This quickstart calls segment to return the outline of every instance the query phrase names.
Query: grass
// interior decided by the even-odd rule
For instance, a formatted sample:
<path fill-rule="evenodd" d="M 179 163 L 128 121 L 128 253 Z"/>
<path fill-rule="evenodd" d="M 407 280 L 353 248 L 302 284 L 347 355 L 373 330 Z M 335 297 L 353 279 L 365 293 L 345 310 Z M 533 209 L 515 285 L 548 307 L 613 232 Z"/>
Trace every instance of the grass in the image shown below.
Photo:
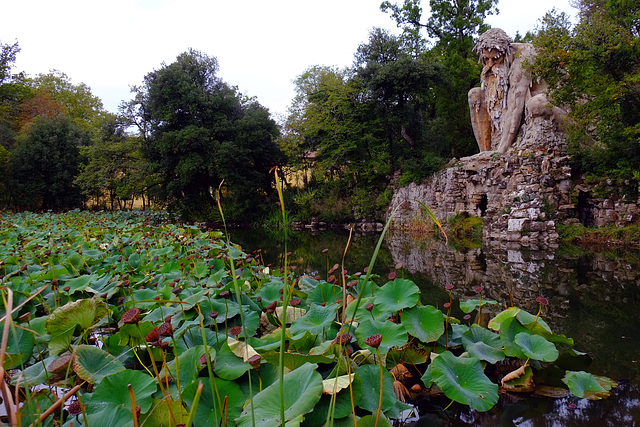
<path fill-rule="evenodd" d="M 562 243 L 573 244 L 594 249 L 603 248 L 609 249 L 613 246 L 621 248 L 636 249 L 640 249 L 640 225 L 636 224 L 623 227 L 618 227 L 612 226 L 600 228 L 594 228 L 586 227 L 581 224 L 562 225 L 558 224 L 557 228 Z"/>

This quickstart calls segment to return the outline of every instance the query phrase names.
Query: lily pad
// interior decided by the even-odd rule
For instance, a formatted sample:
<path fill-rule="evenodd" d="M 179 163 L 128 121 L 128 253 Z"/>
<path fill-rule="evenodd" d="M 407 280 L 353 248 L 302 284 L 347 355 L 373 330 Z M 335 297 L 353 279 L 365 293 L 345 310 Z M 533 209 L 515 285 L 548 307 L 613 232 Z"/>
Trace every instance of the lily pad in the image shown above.
<path fill-rule="evenodd" d="M 316 370 L 317 364 L 306 364 L 284 376 L 284 385 L 285 395 L 281 396 L 280 379 L 254 396 L 253 400 L 236 420 L 239 427 L 249 426 L 266 427 L 281 425 L 313 410 L 320 399 L 322 391 L 322 377 Z M 281 397 L 284 402 L 286 420 L 282 423 L 281 416 Z M 254 425 L 252 416 L 252 407 L 255 419 Z"/>
<path fill-rule="evenodd" d="M 56 309 L 49 317 L 46 322 L 45 327 L 47 333 L 52 336 L 49 345 L 49 350 L 50 354 L 59 354 L 68 349 L 72 337 L 77 327 L 82 330 L 90 328 L 108 312 L 106 305 L 100 299 L 94 298 L 90 298 L 70 302 Z"/>
<path fill-rule="evenodd" d="M 567 371 L 562 381 L 566 384 L 573 395 L 580 398 L 586 398 L 590 400 L 599 400 L 609 396 L 611 388 L 617 387 L 617 383 L 614 381 L 606 377 L 596 376 L 590 373 L 583 371 Z"/>
<path fill-rule="evenodd" d="M 362 365 L 357 369 L 356 373 L 361 381 L 361 398 L 358 406 L 373 413 L 376 412 L 379 406 L 380 392 L 380 366 L 374 365 Z M 392 411 L 395 406 L 397 400 L 393 388 L 393 378 L 385 368 L 382 377 L 383 378 L 382 385 L 382 412 Z"/>
<path fill-rule="evenodd" d="M 545 362 L 553 362 L 558 358 L 559 353 L 555 345 L 539 335 L 535 335 L 527 333 L 519 333 L 515 335 L 514 341 L 520 348 L 523 353 L 529 358 Z"/>
<path fill-rule="evenodd" d="M 462 335 L 462 343 L 466 351 L 472 356 L 493 364 L 499 361 L 504 360 L 505 356 L 499 335 L 477 325 L 472 325 L 470 329 Z"/>
<path fill-rule="evenodd" d="M 232 381 L 227 381 L 217 378 L 210 379 L 206 378 L 200 378 L 203 383 L 202 392 L 195 414 L 194 425 L 199 426 L 214 426 L 225 425 L 240 415 L 245 399 L 244 394 L 238 385 Z M 187 385 L 182 395 L 190 410 L 193 405 L 196 391 L 198 386 L 198 379 Z M 224 408 L 225 400 L 227 406 Z"/>
<path fill-rule="evenodd" d="M 403 311 L 401 315 L 401 323 L 406 329 L 409 334 L 415 337 L 423 343 L 428 343 L 437 340 L 444 332 L 444 320 L 443 313 L 431 305 L 415 307 Z"/>
<path fill-rule="evenodd" d="M 73 369 L 80 378 L 87 381 L 92 384 L 97 384 L 105 377 L 125 370 L 124 365 L 116 358 L 98 347 L 87 345 L 79 345 L 74 348 L 74 356 Z"/>
<path fill-rule="evenodd" d="M 415 283 L 409 280 L 403 279 L 395 279 L 395 280 L 388 282 L 376 292 L 374 306 L 380 306 L 387 310 L 394 312 L 407 308 L 415 306 L 419 301 L 419 289 Z"/>
<path fill-rule="evenodd" d="M 313 303 L 305 315 L 293 321 L 288 331 L 293 335 L 303 332 L 308 331 L 312 334 L 317 335 L 322 334 L 325 330 L 331 326 L 337 315 L 336 312 L 339 306 L 338 304 L 331 304 L 324 307 Z"/>
<path fill-rule="evenodd" d="M 484 373 L 480 360 L 474 357 L 467 358 L 454 356 L 451 352 L 445 351 L 433 360 L 431 367 L 431 375 L 433 380 L 443 391 L 447 397 L 481 412 L 491 409 L 498 402 L 498 385 L 491 382 Z"/>
<path fill-rule="evenodd" d="M 157 391 L 157 385 L 155 379 L 143 372 L 127 369 L 118 373 L 104 377 L 100 383 L 96 387 L 90 401 L 86 404 L 87 414 L 96 414 L 104 411 L 108 411 L 113 413 L 120 412 L 128 413 L 129 419 L 132 419 L 130 395 L 127 390 L 129 384 L 131 384 L 135 399 L 135 404 L 141 408 L 141 413 L 146 413 L 151 408 L 152 402 L 152 395 Z"/>
<path fill-rule="evenodd" d="M 367 338 L 378 333 L 382 335 L 382 340 L 379 346 L 379 350 L 382 354 L 388 352 L 390 348 L 404 346 L 408 340 L 408 335 L 404 326 L 402 325 L 387 321 L 372 320 L 368 320 L 359 324 L 358 328 L 355 331 L 355 335 L 359 343 L 362 348 L 371 349 L 365 342 Z"/>

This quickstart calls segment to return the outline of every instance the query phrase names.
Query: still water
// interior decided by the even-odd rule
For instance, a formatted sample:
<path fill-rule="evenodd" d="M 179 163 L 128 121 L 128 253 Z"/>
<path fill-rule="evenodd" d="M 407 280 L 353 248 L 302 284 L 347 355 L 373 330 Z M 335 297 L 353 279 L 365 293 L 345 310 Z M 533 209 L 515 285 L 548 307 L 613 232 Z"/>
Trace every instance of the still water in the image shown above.
<path fill-rule="evenodd" d="M 640 426 L 640 252 L 588 252 L 575 248 L 562 248 L 556 251 L 535 252 L 516 248 L 489 248 L 457 249 L 435 240 L 391 234 L 386 237 L 376 261 L 374 273 L 380 276 L 380 285 L 389 272 L 396 271 L 398 275 L 414 281 L 420 287 L 423 304 L 441 305 L 449 299 L 444 285 L 453 284 L 455 297 L 464 300 L 475 296 L 474 287 L 483 286 L 483 294 L 502 303 L 505 308 L 512 304 L 536 314 L 538 307 L 535 298 L 543 295 L 550 303 L 541 314 L 554 331 L 575 339 L 575 349 L 589 353 L 593 360 L 587 371 L 615 379 L 619 384 L 608 399 L 595 401 L 570 397 L 556 400 L 526 395 L 501 395 L 500 403 L 489 412 L 481 413 L 453 406 L 445 412 L 433 405 L 418 405 L 420 419 L 413 418 L 411 425 L 478 426 Z M 326 279 L 328 269 L 341 262 L 348 237 L 348 232 L 328 231 L 314 233 L 303 231 L 292 233 L 286 245 L 291 267 L 298 274 L 320 275 Z M 285 246 L 281 236 L 258 230 L 232 230 L 231 240 L 241 245 L 247 253 L 261 248 L 264 264 L 272 263 L 275 267 L 284 265 Z M 376 233 L 353 235 L 345 259 L 345 268 L 351 273 L 362 271 L 368 265 L 379 237 Z"/>

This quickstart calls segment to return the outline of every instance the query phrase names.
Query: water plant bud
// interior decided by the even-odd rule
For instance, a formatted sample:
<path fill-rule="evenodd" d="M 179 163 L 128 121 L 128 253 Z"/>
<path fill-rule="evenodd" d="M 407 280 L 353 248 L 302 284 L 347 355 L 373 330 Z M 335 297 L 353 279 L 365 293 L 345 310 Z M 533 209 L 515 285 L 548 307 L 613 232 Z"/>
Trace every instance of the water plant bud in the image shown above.
<path fill-rule="evenodd" d="M 365 344 L 369 346 L 374 348 L 378 348 L 380 346 L 382 339 L 383 338 L 381 334 L 375 334 L 370 336 L 365 340 Z"/>
<path fill-rule="evenodd" d="M 159 328 L 158 326 L 158 332 L 160 336 L 172 336 L 173 334 L 173 329 L 171 323 L 164 322 Z"/>
<path fill-rule="evenodd" d="M 140 309 L 136 307 L 133 307 L 125 312 L 122 316 L 121 320 L 122 320 L 123 324 L 138 324 L 140 320 Z"/>
<path fill-rule="evenodd" d="M 447 302 L 443 304 L 443 306 L 445 309 L 449 309 L 451 306 L 452 305 L 448 302 Z"/>
<path fill-rule="evenodd" d="M 394 280 L 397 276 L 396 272 L 393 271 L 389 273 L 387 277 L 388 277 L 389 280 Z"/>
<path fill-rule="evenodd" d="M 475 292 L 479 294 L 482 293 L 483 289 L 481 286 L 477 286 L 476 288 L 475 286 Z"/>
<path fill-rule="evenodd" d="M 261 356 L 258 354 L 256 354 L 248 359 L 248 363 L 255 369 L 257 369 L 260 367 L 261 361 Z"/>
<path fill-rule="evenodd" d="M 451 284 L 447 284 L 445 287 L 445 289 L 448 291 L 450 291 L 455 287 Z"/>
<path fill-rule="evenodd" d="M 371 312 L 373 310 L 374 306 L 372 303 L 369 303 L 365 305 L 365 308 L 366 310 Z"/>
<path fill-rule="evenodd" d="M 223 291 L 218 295 L 222 298 L 227 299 L 231 296 L 230 291 L 226 290 Z"/>
<path fill-rule="evenodd" d="M 290 305 L 296 307 L 294 306 L 299 306 L 301 304 L 301 300 L 299 299 L 293 299 L 291 300 L 290 301 Z"/>
<path fill-rule="evenodd" d="M 146 342 L 156 342 L 160 339 L 158 327 L 154 327 L 146 336 L 145 338 Z"/>
<path fill-rule="evenodd" d="M 337 335 L 333 342 L 340 345 L 345 345 L 349 343 L 352 339 L 353 337 L 351 334 L 347 333 L 343 333 Z"/>
<path fill-rule="evenodd" d="M 242 327 L 238 326 L 234 326 L 229 329 L 229 334 L 236 337 L 242 332 Z"/>

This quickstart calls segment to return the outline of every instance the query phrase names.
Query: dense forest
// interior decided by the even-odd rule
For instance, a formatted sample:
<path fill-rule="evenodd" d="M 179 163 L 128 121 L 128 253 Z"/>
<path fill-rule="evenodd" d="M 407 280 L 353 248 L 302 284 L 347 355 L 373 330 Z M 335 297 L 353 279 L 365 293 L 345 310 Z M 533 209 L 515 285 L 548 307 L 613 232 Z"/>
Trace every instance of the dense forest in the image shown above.
<path fill-rule="evenodd" d="M 165 208 L 189 220 L 218 220 L 218 213 L 214 199 L 219 188 L 227 219 L 238 222 L 263 223 L 271 218 L 276 204 L 273 167 L 278 166 L 287 185 L 286 206 L 297 219 L 335 222 L 381 218 L 390 200 L 393 187 L 423 180 L 453 159 L 477 153 L 467 105 L 467 91 L 479 84 L 480 66 L 472 50 L 476 37 L 487 29 L 486 16 L 497 13 L 497 0 L 429 0 L 430 15 L 423 14 L 420 0 L 406 0 L 402 3 L 383 2 L 381 8 L 402 29 L 398 35 L 376 28 L 354 53 L 353 65 L 343 69 L 318 65 L 307 68 L 295 81 L 296 93 L 286 117 L 278 124 L 266 108 L 217 76 L 217 58 L 191 49 L 146 75 L 140 84 L 132 88 L 132 98 L 122 103 L 117 114 L 109 113 L 84 83 L 75 84 L 61 71 L 31 77 L 13 70 L 20 44 L 0 44 L 0 209 L 65 211 L 72 208 L 119 209 L 132 207 L 134 199 L 143 207 Z M 637 196 L 640 179 L 640 7 L 636 0 L 577 0 L 578 18 L 574 26 L 566 15 L 550 10 L 533 33 L 515 34 L 515 41 L 531 41 L 539 53 L 531 70 L 549 83 L 552 101 L 571 112 L 568 130 L 574 173 L 593 180 L 608 180 L 630 189 Z"/>

